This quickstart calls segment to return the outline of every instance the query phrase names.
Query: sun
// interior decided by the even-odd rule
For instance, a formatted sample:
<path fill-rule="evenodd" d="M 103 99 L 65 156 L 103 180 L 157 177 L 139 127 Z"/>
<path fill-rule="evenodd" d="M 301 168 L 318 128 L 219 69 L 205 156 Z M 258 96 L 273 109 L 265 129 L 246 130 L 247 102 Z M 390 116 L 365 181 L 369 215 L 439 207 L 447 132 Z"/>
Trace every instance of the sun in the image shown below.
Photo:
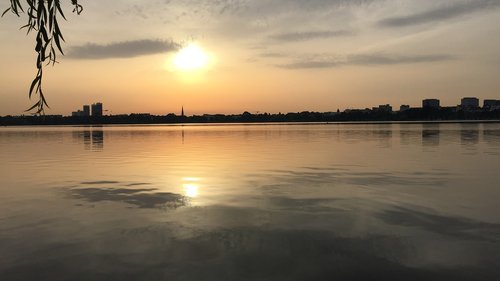
<path fill-rule="evenodd" d="M 193 71 L 202 69 L 207 67 L 209 63 L 209 55 L 200 47 L 196 44 L 192 43 L 181 49 L 175 56 L 173 60 L 173 63 L 176 69 L 184 71 Z"/>

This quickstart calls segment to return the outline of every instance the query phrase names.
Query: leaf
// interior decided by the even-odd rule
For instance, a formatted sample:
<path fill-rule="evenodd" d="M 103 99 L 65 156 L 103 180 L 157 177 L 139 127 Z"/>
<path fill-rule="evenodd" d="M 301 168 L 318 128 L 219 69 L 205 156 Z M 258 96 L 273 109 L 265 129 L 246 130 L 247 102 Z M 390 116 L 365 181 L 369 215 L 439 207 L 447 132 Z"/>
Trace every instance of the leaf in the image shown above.
<path fill-rule="evenodd" d="M 28 1 L 30 6 L 32 7 L 30 8 L 36 9 L 36 5 L 35 7 L 36 1 L 34 0 L 30 0 Z"/>
<path fill-rule="evenodd" d="M 57 47 L 60 52 L 60 53 L 64 55 L 64 53 L 61 47 L 59 38 L 57 35 L 55 36 L 54 37 L 56 44 Z"/>
<path fill-rule="evenodd" d="M 52 30 L 53 22 L 54 17 L 50 16 L 52 17 L 49 17 L 49 30 Z"/>
<path fill-rule="evenodd" d="M 67 20 L 60 6 L 60 4 L 58 0 L 56 3 L 56 7 L 59 12 L 65 21 L 66 20 Z"/>
<path fill-rule="evenodd" d="M 40 8 L 42 9 L 43 17 L 43 19 L 47 19 L 47 11 L 45 7 L 46 6 L 42 4 L 39 6 L 41 6 Z"/>
<path fill-rule="evenodd" d="M 21 5 L 19 0 L 11 0 L 11 8 L 14 13 L 18 16 L 19 16 L 19 10 L 21 10 L 21 12 L 25 12 L 24 11 L 22 7 L 22 5 Z"/>
<path fill-rule="evenodd" d="M 17 6 L 18 8 L 19 6 L 19 8 L 23 13 L 24 11 L 22 7 L 22 5 L 21 5 L 19 0 L 16 0 Z"/>
<path fill-rule="evenodd" d="M 39 107 L 40 103 L 40 101 L 38 101 L 38 102 L 33 105 L 33 106 L 26 110 L 24 111 L 26 112 L 30 111 L 37 107 Z"/>
<path fill-rule="evenodd" d="M 19 28 L 22 29 L 26 28 L 30 26 L 31 25 L 27 24 Z"/>
<path fill-rule="evenodd" d="M 43 24 L 45 23 L 43 22 L 42 21 L 42 26 L 40 28 L 39 33 L 41 33 L 41 35 L 42 35 L 45 42 L 49 41 L 49 38 L 46 30 Z"/>
<path fill-rule="evenodd" d="M 2 17 L 8 12 L 11 10 L 11 7 L 10 7 L 4 11 L 1 16 Z"/>
<path fill-rule="evenodd" d="M 46 101 L 45 97 L 44 96 L 40 90 L 41 95 L 40 98 L 42 102 L 42 106 L 47 106 L 49 109 L 50 107 Z"/>
<path fill-rule="evenodd" d="M 37 75 L 33 81 L 32 82 L 31 87 L 30 85 L 29 97 L 31 98 L 33 91 L 34 90 L 36 85 L 38 84 L 41 79 L 42 76 L 41 75 Z"/>
<path fill-rule="evenodd" d="M 41 108 L 43 112 L 43 106 L 46 105 L 48 106 L 48 104 L 46 103 L 42 89 L 40 87 L 39 92 L 39 97 L 40 95 L 39 103 L 41 103 Z"/>
<path fill-rule="evenodd" d="M 39 53 L 41 51 L 42 47 L 42 40 L 39 38 L 38 37 L 36 41 L 37 43 L 35 49 L 35 51 Z"/>
<path fill-rule="evenodd" d="M 55 30 L 56 34 L 58 34 L 65 43 L 65 40 L 62 34 L 62 32 L 61 32 L 58 24 L 56 20 L 55 23 Z"/>

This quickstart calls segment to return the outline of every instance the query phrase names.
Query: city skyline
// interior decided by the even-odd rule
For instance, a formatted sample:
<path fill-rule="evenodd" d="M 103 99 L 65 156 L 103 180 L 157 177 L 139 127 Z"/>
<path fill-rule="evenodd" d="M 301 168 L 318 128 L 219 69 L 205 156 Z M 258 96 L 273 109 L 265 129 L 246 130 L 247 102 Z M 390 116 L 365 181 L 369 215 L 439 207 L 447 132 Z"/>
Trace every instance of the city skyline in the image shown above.
<path fill-rule="evenodd" d="M 147 110 L 154 114 L 177 111 L 182 105 L 189 105 L 191 113 L 237 113 L 245 110 L 265 112 L 342 109 L 357 108 L 384 103 L 419 105 L 422 96 L 435 97 L 447 105 L 463 96 L 476 96 L 482 99 L 498 99 L 500 64 L 500 1 L 491 0 L 429 1 L 323 1 L 206 1 L 152 1 L 126 0 L 119 3 L 83 3 L 85 11 L 79 16 L 70 13 L 71 8 L 66 4 L 68 21 L 60 24 L 67 43 L 62 46 L 67 56 L 57 58 L 61 63 L 45 69 L 44 86 L 49 105 L 46 114 L 66 114 L 74 110 L 75 104 L 83 104 L 88 100 L 98 100 L 112 106 L 113 114 Z M 0 76 L 0 115 L 19 115 L 32 105 L 27 93 L 35 72 L 33 65 L 33 37 L 17 30 L 24 24 L 24 20 L 7 13 L 0 21 L 0 37 L 2 41 Z"/>
<path fill-rule="evenodd" d="M 400 112 L 412 109 L 446 109 L 463 110 L 467 111 L 479 109 L 489 111 L 496 111 L 500 110 L 500 99 L 481 99 L 469 96 L 470 97 L 462 97 L 457 105 L 450 105 L 442 104 L 440 99 L 434 98 L 425 98 L 421 100 L 420 106 L 412 106 L 408 104 L 400 104 L 397 111 L 398 105 L 390 104 L 381 104 L 377 106 L 368 107 L 352 108 L 352 107 L 341 110 L 337 107 L 337 111 L 333 109 L 321 112 L 306 110 L 294 112 L 266 112 L 256 111 L 252 114 L 285 114 L 306 112 L 317 113 L 334 113 L 356 111 L 371 111 L 394 112 Z M 213 113 L 207 112 L 199 113 L 195 113 L 191 115 L 186 115 L 184 105 L 182 105 L 178 115 L 175 111 L 166 113 L 152 114 L 149 112 L 142 111 L 113 114 L 112 110 L 104 109 L 103 102 L 94 102 L 96 103 L 83 104 L 81 108 L 68 114 L 49 114 L 49 116 L 86 117 L 118 116 L 123 115 L 154 115 L 158 116 L 175 114 L 173 115 L 184 117 L 220 115 L 237 116 L 241 114 L 252 113 L 247 110 L 237 113 Z M 16 116 L 25 116 L 25 114 L 21 114 Z M 12 116 L 13 115 L 7 115 L 3 117 Z M 105 112 L 110 114 L 103 114 Z"/>
<path fill-rule="evenodd" d="M 442 105 L 440 100 L 436 98 L 426 98 L 421 100 L 420 106 L 412 106 L 408 104 L 403 104 L 399 105 L 400 111 L 401 111 L 413 108 L 447 108 L 454 107 L 461 108 L 486 108 L 492 110 L 500 109 L 500 100 L 492 99 L 484 99 L 482 100 L 476 97 L 472 97 L 464 97 L 460 99 L 458 104 L 454 105 Z M 92 103 L 92 111 L 90 111 L 90 105 L 84 104 L 83 106 L 83 110 L 72 111 L 71 116 L 77 117 L 102 116 L 104 112 L 112 112 L 109 110 L 104 110 L 102 102 Z M 392 109 L 398 105 L 390 104 L 382 104 L 380 105 L 371 107 L 374 110 L 380 109 L 384 110 L 391 109 L 388 111 L 396 111 Z M 342 111 L 355 110 L 371 109 L 368 106 L 363 108 L 346 108 Z M 185 116 L 184 105 L 182 105 L 180 111 L 180 116 Z M 124 114 L 151 114 L 149 113 L 129 112 Z M 94 115 L 94 106 L 98 107 L 98 113 Z M 278 112 L 264 112 L 274 114 Z M 327 112 L 334 112 L 334 110 L 324 111 Z M 258 114 L 263 112 L 256 111 L 257 115 Z M 173 111 L 167 114 L 175 114 Z M 214 114 L 224 114 L 219 112 L 220 113 L 211 113 Z M 339 107 L 336 111 L 340 111 Z M 211 114 L 206 112 L 204 114 Z M 248 112 L 246 109 L 244 112 Z M 305 112 L 310 110 L 304 110 Z"/>

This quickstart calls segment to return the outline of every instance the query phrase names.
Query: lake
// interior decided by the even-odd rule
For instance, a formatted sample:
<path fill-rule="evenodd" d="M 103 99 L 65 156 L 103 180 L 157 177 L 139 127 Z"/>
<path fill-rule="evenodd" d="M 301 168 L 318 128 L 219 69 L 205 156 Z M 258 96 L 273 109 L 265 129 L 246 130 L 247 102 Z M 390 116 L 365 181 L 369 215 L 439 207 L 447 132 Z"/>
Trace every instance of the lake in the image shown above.
<path fill-rule="evenodd" d="M 0 127 L 0 280 L 353 280 L 499 280 L 500 274 L 500 123 L 423 124 L 259 124 L 151 126 L 34 127 Z"/>

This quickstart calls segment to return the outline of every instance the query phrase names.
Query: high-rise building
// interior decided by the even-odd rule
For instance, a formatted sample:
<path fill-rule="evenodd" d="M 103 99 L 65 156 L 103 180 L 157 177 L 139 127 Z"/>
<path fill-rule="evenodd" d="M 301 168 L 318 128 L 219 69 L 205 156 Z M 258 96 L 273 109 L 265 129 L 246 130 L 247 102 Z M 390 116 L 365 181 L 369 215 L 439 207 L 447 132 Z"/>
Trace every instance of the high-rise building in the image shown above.
<path fill-rule="evenodd" d="M 479 108 L 479 99 L 475 97 L 463 97 L 461 101 L 461 105 L 462 109 L 472 109 Z"/>
<path fill-rule="evenodd" d="M 83 108 L 83 116 L 88 117 L 90 116 L 90 106 L 88 105 L 84 105 Z"/>
<path fill-rule="evenodd" d="M 438 99 L 424 99 L 422 102 L 422 108 L 427 109 L 433 108 L 434 109 L 439 109 L 440 107 L 440 100 Z"/>
<path fill-rule="evenodd" d="M 101 103 L 95 103 L 94 105 L 93 103 L 91 107 L 92 111 L 92 116 L 95 117 L 99 117 L 103 116 L 103 104 Z"/>

